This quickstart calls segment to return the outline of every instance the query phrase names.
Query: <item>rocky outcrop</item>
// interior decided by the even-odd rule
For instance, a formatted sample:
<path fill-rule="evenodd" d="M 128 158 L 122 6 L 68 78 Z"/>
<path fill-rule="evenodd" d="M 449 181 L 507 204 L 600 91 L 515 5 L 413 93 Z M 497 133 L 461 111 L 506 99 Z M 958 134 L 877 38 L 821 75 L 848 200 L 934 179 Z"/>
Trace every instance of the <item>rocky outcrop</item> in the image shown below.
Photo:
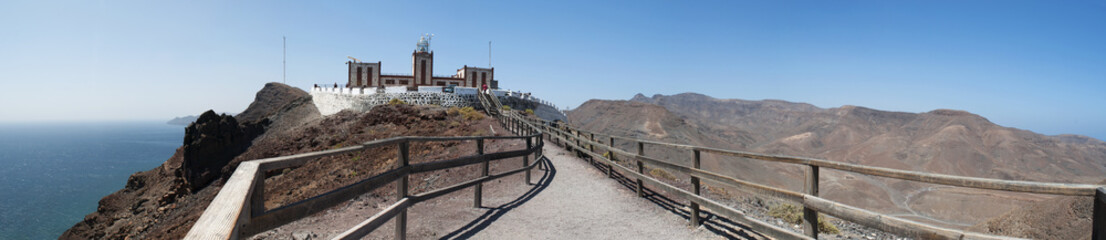
<path fill-rule="evenodd" d="M 196 121 L 187 127 L 182 146 L 165 162 L 157 168 L 133 174 L 128 180 L 124 188 L 101 199 L 96 211 L 87 215 L 85 219 L 63 233 L 60 239 L 177 239 L 185 233 L 217 191 L 218 187 L 208 187 L 220 183 L 222 179 L 229 175 L 240 160 L 239 156 L 249 149 L 255 139 L 266 132 L 271 118 L 291 108 L 297 100 L 310 103 L 310 99 L 304 91 L 277 83 L 269 83 L 261 90 L 253 103 L 239 116 L 249 121 L 241 121 L 229 115 L 220 115 L 209 110 L 198 117 Z M 292 112 L 312 117 L 310 109 Z M 286 119 L 299 119 L 298 115 Z"/>
<path fill-rule="evenodd" d="M 238 121 L 244 123 L 252 123 L 261 121 L 266 118 L 274 116 L 286 107 L 295 101 L 311 97 L 308 93 L 302 90 L 280 83 L 271 82 L 266 84 L 261 90 L 256 93 L 254 101 L 248 106 L 246 110 L 236 116 Z"/>
<path fill-rule="evenodd" d="M 248 149 L 253 139 L 263 133 L 265 125 L 269 122 L 265 119 L 243 125 L 238 122 L 234 117 L 226 115 L 218 115 L 210 110 L 205 112 L 193 123 L 185 129 L 184 143 L 182 147 L 183 153 L 183 159 L 181 167 L 182 175 L 190 190 L 194 192 L 208 185 L 215 179 L 230 171 L 224 171 L 224 169 L 232 159 Z"/>

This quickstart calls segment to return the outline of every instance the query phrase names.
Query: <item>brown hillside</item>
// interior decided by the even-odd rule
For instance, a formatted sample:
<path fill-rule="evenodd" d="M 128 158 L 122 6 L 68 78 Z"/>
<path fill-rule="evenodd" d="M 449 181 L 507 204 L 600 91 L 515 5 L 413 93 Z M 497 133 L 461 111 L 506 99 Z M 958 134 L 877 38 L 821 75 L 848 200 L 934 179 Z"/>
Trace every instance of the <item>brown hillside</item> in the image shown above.
<path fill-rule="evenodd" d="M 1034 239 L 1091 239 L 1093 201 L 1092 197 L 1061 196 L 1052 198 L 1011 211 L 969 228 L 973 231 L 1012 236 L 1016 236 Z"/>
<path fill-rule="evenodd" d="M 489 135 L 489 125 L 497 125 L 493 119 L 467 120 L 458 114 L 450 114 L 442 108 L 401 105 L 379 106 L 365 113 L 343 112 L 322 118 L 307 94 L 301 90 L 277 83 L 270 83 L 263 88 L 249 108 L 237 117 L 207 113 L 190 126 L 186 133 L 184 145 L 169 159 L 159 167 L 132 175 L 124 188 L 101 199 L 97 210 L 65 232 L 60 239 L 180 239 L 185 235 L 239 163 L 243 161 L 337 148 L 377 139 L 409 135 L 434 136 Z M 365 178 L 381 171 L 394 161 L 395 149 L 381 148 L 353 154 L 321 158 L 298 168 L 270 172 L 266 180 L 266 206 L 271 208 L 307 198 Z M 473 146 L 466 150 L 455 143 L 427 144 L 412 144 L 412 159 L 446 159 L 471 154 Z M 494 140 L 487 148 L 494 150 L 498 144 Z M 415 180 L 412 186 L 429 185 Z"/>
<path fill-rule="evenodd" d="M 673 141 L 757 152 L 812 157 L 875 166 L 954 175 L 1019 180 L 1086 183 L 1099 181 L 1106 171 L 1106 144 L 1086 137 L 1040 135 L 1027 131 L 999 126 L 978 115 L 956 110 L 936 110 L 924 113 L 889 112 L 854 106 L 824 109 L 808 104 L 774 100 L 756 101 L 712 98 L 701 94 L 686 93 L 670 96 L 658 95 L 647 97 L 639 94 L 630 101 L 589 101 L 568 114 L 569 121 L 586 129 L 618 134 L 631 132 L 648 119 L 670 119 L 658 122 L 668 135 L 682 136 L 683 141 Z M 822 177 L 822 195 L 835 200 L 889 214 L 951 227 L 963 228 L 1047 197 L 1046 196 L 956 188 L 863 176 L 827 170 Z M 794 166 L 712 156 L 704 165 L 742 178 L 796 190 L 801 190 L 802 169 Z M 668 111 L 638 109 L 654 109 L 653 103 Z M 670 153 L 671 156 L 687 156 L 682 153 Z"/>

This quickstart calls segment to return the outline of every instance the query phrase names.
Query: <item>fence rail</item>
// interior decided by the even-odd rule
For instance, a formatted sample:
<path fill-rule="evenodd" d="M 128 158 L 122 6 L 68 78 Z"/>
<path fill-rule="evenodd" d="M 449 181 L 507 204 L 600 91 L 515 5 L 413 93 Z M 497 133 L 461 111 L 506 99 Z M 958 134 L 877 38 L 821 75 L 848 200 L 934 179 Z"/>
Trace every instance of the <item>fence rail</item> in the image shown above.
<path fill-rule="evenodd" d="M 335 239 L 358 239 L 368 234 L 391 219 L 396 219 L 396 239 L 406 239 L 406 209 L 420 202 L 470 187 L 475 187 L 474 206 L 480 207 L 482 200 L 482 183 L 503 177 L 524 172 L 526 183 L 530 182 L 530 170 L 548 160 L 543 158 L 541 148 L 545 145 L 541 132 L 522 122 L 519 118 L 501 118 L 497 120 L 505 127 L 520 136 L 427 137 L 409 136 L 370 141 L 357 146 L 241 162 L 208 207 L 189 231 L 184 239 L 237 239 L 241 236 L 259 233 L 311 215 L 393 182 L 397 183 L 397 202 L 340 235 Z M 360 181 L 301 201 L 272 209 L 265 209 L 264 180 L 266 171 L 301 166 L 315 159 L 393 145 L 397 145 L 398 164 L 395 168 Z M 481 176 L 458 184 L 414 195 L 408 194 L 408 182 L 411 174 L 465 166 L 481 163 Z M 473 155 L 454 159 L 414 164 L 409 163 L 409 143 L 414 142 L 473 141 L 477 143 L 477 153 Z M 527 141 L 525 149 L 484 154 L 484 141 L 490 139 L 517 139 Z M 489 174 L 489 161 L 522 157 L 523 167 L 495 174 Z M 529 161 L 532 154 L 535 161 Z"/>
<path fill-rule="evenodd" d="M 1095 196 L 1093 239 L 1106 239 L 1106 188 L 1097 185 L 1016 181 L 937 174 L 867 166 L 810 158 L 763 154 L 653 141 L 608 135 L 606 145 L 596 140 L 597 133 L 582 130 L 565 124 L 530 118 L 526 122 L 538 126 L 555 142 L 608 166 L 607 170 L 618 169 L 622 175 L 636 177 L 638 194 L 643 196 L 643 181 L 690 202 L 691 224 L 699 225 L 699 205 L 717 211 L 733 220 L 746 224 L 755 230 L 778 238 L 793 239 L 815 239 L 818 233 L 817 214 L 828 214 L 844 220 L 904 236 L 926 239 L 1012 239 L 1011 237 L 991 235 L 944 228 L 877 213 L 818 197 L 819 169 L 826 168 L 868 175 L 928 183 L 971 188 L 1070 196 Z M 802 204 L 804 208 L 803 226 L 805 234 L 801 235 L 757 220 L 744 217 L 738 211 L 698 195 L 700 178 L 755 194 L 770 196 Z M 804 192 L 799 192 L 776 188 L 746 181 L 704 170 L 699 168 L 700 156 L 702 152 L 767 161 L 802 165 L 807 167 Z M 691 166 L 685 166 L 646 156 L 643 151 L 646 144 L 691 150 Z M 688 174 L 694 191 L 687 191 L 657 180 L 644 174 L 644 163 L 649 165 Z M 637 154 L 614 147 L 615 140 L 637 143 Z M 631 169 L 615 162 L 616 159 L 635 159 L 637 169 Z"/>
<path fill-rule="evenodd" d="M 359 239 L 392 219 L 396 219 L 396 239 L 406 239 L 406 209 L 419 202 L 470 187 L 475 187 L 474 206 L 481 206 L 483 182 L 523 172 L 526 180 L 530 182 L 530 170 L 544 161 L 541 152 L 545 137 L 606 166 L 607 174 L 617 171 L 624 176 L 635 178 L 638 195 L 643 197 L 646 183 L 678 198 L 689 200 L 690 224 L 701 225 L 700 209 L 705 208 L 734 221 L 744 224 L 754 231 L 779 239 L 815 239 L 818 233 L 817 214 L 828 214 L 844 220 L 904 236 L 926 239 L 1008 239 L 1012 238 L 944 228 L 869 211 L 818 197 L 819 170 L 826 168 L 868 175 L 952 186 L 1044 194 L 1094 197 L 1092 239 L 1105 239 L 1106 233 L 1106 189 L 1096 185 L 1015 181 L 946 175 L 867 166 L 810 158 L 763 154 L 652 141 L 618 136 L 606 136 L 606 145 L 595 139 L 597 134 L 559 123 L 521 116 L 513 112 L 496 116 L 504 127 L 522 136 L 432 137 L 400 137 L 371 141 L 357 146 L 242 162 L 188 234 L 185 239 L 232 239 L 270 229 L 323 210 L 389 183 L 396 182 L 398 200 L 387 208 L 339 235 L 336 239 Z M 264 208 L 264 172 L 271 170 L 301 166 L 314 159 L 392 145 L 396 145 L 399 162 L 395 168 L 360 181 L 302 201 L 272 209 Z M 700 195 L 700 180 L 722 184 L 743 191 L 799 203 L 804 207 L 803 233 L 797 233 L 745 216 L 743 212 Z M 805 191 L 799 192 L 771 187 L 700 169 L 700 159 L 703 152 L 806 166 Z M 408 194 L 408 178 L 410 174 L 465 166 L 482 163 L 480 177 L 446 187 L 414 195 Z M 414 164 L 409 163 L 409 142 L 461 141 L 476 140 L 477 154 L 448 160 Z M 646 144 L 691 150 L 691 167 L 645 156 L 644 149 Z M 693 190 L 689 191 L 645 175 L 645 164 L 690 175 Z M 483 142 L 488 139 L 526 139 L 527 149 L 484 154 Z M 489 161 L 523 156 L 523 167 L 496 174 L 488 174 Z M 636 143 L 637 153 L 632 153 L 615 147 L 615 140 Z M 618 159 L 634 160 L 637 168 L 620 165 Z M 535 156 L 533 164 L 528 161 L 531 154 Z"/>

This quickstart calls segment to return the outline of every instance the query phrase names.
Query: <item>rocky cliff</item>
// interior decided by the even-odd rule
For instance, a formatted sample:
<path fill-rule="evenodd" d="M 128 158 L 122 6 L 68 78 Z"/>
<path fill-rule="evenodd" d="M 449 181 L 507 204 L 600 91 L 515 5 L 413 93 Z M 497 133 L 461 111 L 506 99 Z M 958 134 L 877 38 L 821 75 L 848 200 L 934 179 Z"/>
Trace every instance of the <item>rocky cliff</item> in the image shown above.
<path fill-rule="evenodd" d="M 121 239 L 139 237 L 145 238 L 175 238 L 187 231 L 184 223 L 194 221 L 198 216 L 197 210 L 205 207 L 204 200 L 210 201 L 217 189 L 207 188 L 233 171 L 232 160 L 251 146 L 253 140 L 264 133 L 270 122 L 266 117 L 278 115 L 271 108 L 288 106 L 296 99 L 304 98 L 308 95 L 301 90 L 277 83 L 269 83 L 259 92 L 258 97 L 245 113 L 252 113 L 241 117 L 250 120 L 240 122 L 236 117 L 216 114 L 210 110 L 200 115 L 197 120 L 186 127 L 183 143 L 167 161 L 157 168 L 133 174 L 127 181 L 126 187 L 101 199 L 97 211 L 87 215 L 83 221 L 76 224 L 62 235 L 60 239 Z M 266 93 L 274 92 L 289 93 L 289 97 L 270 98 Z"/>
<path fill-rule="evenodd" d="M 247 110 L 236 116 L 218 115 L 208 110 L 187 128 L 183 144 L 162 166 L 132 175 L 124 188 L 101 199 L 97 210 L 65 232 L 60 239 L 180 239 L 187 233 L 239 163 L 243 161 L 331 149 L 383 138 L 411 135 L 434 136 L 487 135 L 489 126 L 496 124 L 493 119 L 467 116 L 441 108 L 405 105 L 382 105 L 365 112 L 344 111 L 322 118 L 306 92 L 283 84 L 269 83 L 259 91 Z M 320 158 L 298 168 L 275 170 L 267 174 L 265 195 L 267 207 L 273 208 L 308 198 L 363 179 L 394 165 L 394 149 L 381 148 L 353 154 Z M 420 159 L 447 159 L 470 153 L 476 150 L 457 151 L 454 143 L 412 144 L 413 157 Z M 415 180 L 412 184 L 432 185 Z"/>

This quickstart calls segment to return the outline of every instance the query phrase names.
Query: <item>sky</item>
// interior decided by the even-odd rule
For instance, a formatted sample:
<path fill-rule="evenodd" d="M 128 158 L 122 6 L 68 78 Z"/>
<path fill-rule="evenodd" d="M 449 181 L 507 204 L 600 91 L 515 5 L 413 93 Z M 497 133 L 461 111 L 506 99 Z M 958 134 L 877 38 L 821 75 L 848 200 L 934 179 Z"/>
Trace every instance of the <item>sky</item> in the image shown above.
<path fill-rule="evenodd" d="M 694 92 L 716 97 L 751 100 L 772 99 L 810 103 L 823 108 L 854 105 L 889 111 L 925 112 L 937 109 L 958 109 L 978 114 L 1000 125 L 1047 134 L 1080 134 L 1106 140 L 1106 0 L 1040 1 L 566 1 L 178 1 L 42 1 L 0 0 L 0 122 L 41 122 L 163 120 L 207 111 L 236 113 L 245 109 L 265 82 L 283 82 L 299 88 L 345 82 L 347 55 L 366 61 L 382 61 L 384 73 L 410 73 L 410 56 L 421 33 L 434 33 L 435 75 L 450 75 L 463 66 L 495 67 L 501 88 L 524 91 L 571 109 L 590 99 L 628 99 L 639 92 L 646 95 Z M 286 76 L 282 74 L 282 36 L 287 38 Z"/>

